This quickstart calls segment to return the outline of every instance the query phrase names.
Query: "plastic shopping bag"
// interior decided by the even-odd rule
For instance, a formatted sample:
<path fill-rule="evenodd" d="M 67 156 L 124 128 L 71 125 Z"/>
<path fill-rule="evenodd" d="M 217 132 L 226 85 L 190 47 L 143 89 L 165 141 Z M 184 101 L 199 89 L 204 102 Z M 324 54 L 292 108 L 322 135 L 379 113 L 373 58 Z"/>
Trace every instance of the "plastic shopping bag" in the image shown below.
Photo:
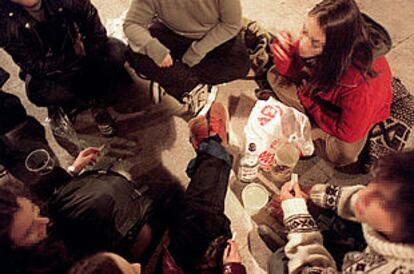
<path fill-rule="evenodd" d="M 246 140 L 246 144 L 253 142 L 256 144 L 257 151 L 259 156 L 260 164 L 264 169 L 271 167 L 275 155 L 274 150 L 277 145 L 281 143 L 293 143 L 298 149 L 302 157 L 312 155 L 314 148 L 311 136 L 311 128 L 309 120 L 306 115 L 291 107 L 285 105 L 272 97 L 267 100 L 258 100 L 255 105 L 250 114 L 247 124 L 244 129 Z"/>

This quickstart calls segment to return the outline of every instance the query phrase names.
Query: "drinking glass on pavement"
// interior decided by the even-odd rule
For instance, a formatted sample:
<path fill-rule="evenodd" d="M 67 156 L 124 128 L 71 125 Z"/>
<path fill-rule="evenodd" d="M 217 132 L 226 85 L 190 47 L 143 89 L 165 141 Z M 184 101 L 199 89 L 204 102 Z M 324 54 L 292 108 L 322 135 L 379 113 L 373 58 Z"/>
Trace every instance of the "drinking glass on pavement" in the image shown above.
<path fill-rule="evenodd" d="M 272 175 L 277 181 L 281 182 L 285 182 L 290 180 L 292 172 L 296 165 L 299 160 L 299 151 L 296 146 L 292 143 L 281 143 L 276 147 L 275 152 L 275 160 L 271 171 Z"/>
<path fill-rule="evenodd" d="M 37 149 L 33 151 L 26 157 L 25 164 L 25 166 L 28 171 L 35 173 L 39 175 L 45 175 L 49 173 L 53 170 L 55 163 L 49 152 L 45 149 Z"/>

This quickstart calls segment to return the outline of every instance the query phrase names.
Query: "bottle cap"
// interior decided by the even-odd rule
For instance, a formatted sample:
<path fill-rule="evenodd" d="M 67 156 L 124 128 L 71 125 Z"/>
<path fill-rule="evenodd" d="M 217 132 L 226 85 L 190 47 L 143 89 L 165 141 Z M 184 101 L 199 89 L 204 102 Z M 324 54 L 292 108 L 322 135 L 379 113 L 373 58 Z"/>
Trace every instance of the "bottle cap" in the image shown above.
<path fill-rule="evenodd" d="M 256 144 L 254 143 L 249 143 L 248 150 L 252 152 L 256 151 Z"/>

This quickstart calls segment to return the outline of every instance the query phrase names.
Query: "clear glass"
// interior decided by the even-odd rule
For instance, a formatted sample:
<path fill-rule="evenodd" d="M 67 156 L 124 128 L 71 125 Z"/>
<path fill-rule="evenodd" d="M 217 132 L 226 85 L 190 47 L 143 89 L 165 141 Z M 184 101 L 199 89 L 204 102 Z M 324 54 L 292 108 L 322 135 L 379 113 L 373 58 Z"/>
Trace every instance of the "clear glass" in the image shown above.
<path fill-rule="evenodd" d="M 54 136 L 62 138 L 75 145 L 78 153 L 82 150 L 81 140 L 79 138 L 77 134 L 73 124 L 70 120 L 66 113 L 65 113 L 61 107 L 54 113 L 53 113 L 52 117 L 47 117 L 46 122 L 49 126 L 52 131 Z"/>
<path fill-rule="evenodd" d="M 39 175 L 45 175 L 49 173 L 53 170 L 55 164 L 50 154 L 47 150 L 43 149 L 37 149 L 33 151 L 26 157 L 25 164 L 25 166 L 28 171 L 35 173 Z"/>
<path fill-rule="evenodd" d="M 299 151 L 297 147 L 292 143 L 280 143 L 275 149 L 275 153 L 274 162 L 271 171 L 271 175 L 273 179 L 279 182 L 285 182 L 290 180 L 292 172 L 296 165 L 299 160 Z"/>

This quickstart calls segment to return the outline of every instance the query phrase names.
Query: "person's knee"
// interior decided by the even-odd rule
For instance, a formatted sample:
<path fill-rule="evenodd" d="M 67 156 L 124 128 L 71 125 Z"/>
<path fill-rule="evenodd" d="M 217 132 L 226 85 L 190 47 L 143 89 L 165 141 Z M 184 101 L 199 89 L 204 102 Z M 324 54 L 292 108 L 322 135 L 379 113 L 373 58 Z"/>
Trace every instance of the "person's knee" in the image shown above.
<path fill-rule="evenodd" d="M 245 48 L 239 50 L 239 53 L 236 58 L 237 58 L 237 63 L 235 66 L 237 67 L 237 71 L 235 77 L 238 78 L 236 79 L 245 77 L 248 73 L 250 69 L 250 58 L 246 48 L 245 50 Z"/>
<path fill-rule="evenodd" d="M 342 147 L 338 148 L 339 150 L 335 155 L 330 157 L 330 161 L 336 166 L 343 166 L 348 165 L 354 163 L 358 161 L 359 153 L 359 152 L 345 146 L 346 147 Z"/>
<path fill-rule="evenodd" d="M 46 107 L 50 105 L 48 101 L 45 97 L 41 95 L 43 93 L 41 92 L 40 92 L 37 86 L 33 83 L 31 81 L 29 82 L 26 81 L 26 93 L 29 100 L 32 103 L 38 107 Z"/>
<path fill-rule="evenodd" d="M 38 107 L 42 107 L 59 106 L 66 105 L 71 103 L 75 100 L 75 96 L 69 89 L 69 87 L 62 85 L 53 84 L 47 80 L 42 78 L 42 79 L 33 78 L 28 75 L 25 80 L 26 88 L 26 93 L 29 101 Z"/>
<path fill-rule="evenodd" d="M 123 67 L 124 64 L 126 60 L 126 57 L 127 47 L 122 41 L 112 37 L 110 37 L 107 42 L 106 49 L 106 56 L 109 63 L 117 66 L 118 67 Z"/>
<path fill-rule="evenodd" d="M 154 62 L 148 56 L 138 53 L 135 52 L 129 47 L 128 46 L 125 52 L 125 58 L 131 68 L 135 70 L 137 72 L 141 72 L 150 67 L 152 67 L 156 66 Z"/>

